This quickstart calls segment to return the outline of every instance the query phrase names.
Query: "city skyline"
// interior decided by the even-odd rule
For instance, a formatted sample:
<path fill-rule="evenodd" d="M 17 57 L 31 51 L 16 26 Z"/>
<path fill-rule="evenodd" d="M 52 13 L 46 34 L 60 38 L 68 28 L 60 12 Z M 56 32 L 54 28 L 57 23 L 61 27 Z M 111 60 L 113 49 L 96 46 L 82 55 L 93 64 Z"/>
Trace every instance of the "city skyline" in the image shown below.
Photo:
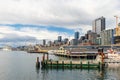
<path fill-rule="evenodd" d="M 5 1 L 0 0 L 1 3 L 0 4 L 1 5 L 0 10 L 0 41 L 4 44 L 7 42 L 5 41 L 12 42 L 18 41 L 18 45 L 19 43 L 19 41 L 35 41 L 44 39 L 53 40 L 57 39 L 57 36 L 62 36 L 63 38 L 68 37 L 73 38 L 74 36 L 74 32 L 78 30 L 80 31 L 80 35 L 84 35 L 88 30 L 92 30 L 92 21 L 99 17 L 104 16 L 106 19 L 106 28 L 115 28 L 115 20 L 114 15 L 118 15 L 118 17 L 120 12 L 119 9 L 119 5 L 120 1 L 118 0 L 115 1 L 111 0 L 104 0 L 106 1 L 98 0 L 96 1 L 92 0 L 86 1 L 88 0 L 72 0 L 68 1 L 62 0 L 50 0 L 52 1 L 46 0 L 14 0 L 8 1 L 10 0 L 3 0 Z M 112 5 L 108 5 L 111 4 L 112 2 Z"/>

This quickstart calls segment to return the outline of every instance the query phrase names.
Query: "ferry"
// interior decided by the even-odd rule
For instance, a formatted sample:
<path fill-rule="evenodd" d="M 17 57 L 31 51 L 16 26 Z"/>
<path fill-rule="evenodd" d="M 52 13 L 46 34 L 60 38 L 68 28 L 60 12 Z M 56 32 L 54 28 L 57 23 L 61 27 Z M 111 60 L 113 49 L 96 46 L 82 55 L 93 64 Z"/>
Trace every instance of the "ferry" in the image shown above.
<path fill-rule="evenodd" d="M 108 50 L 107 51 L 107 55 L 106 53 L 107 58 L 105 58 L 105 62 L 108 63 L 120 63 L 120 53 L 117 51 L 111 48 Z"/>
<path fill-rule="evenodd" d="M 78 48 L 70 49 L 66 49 L 62 47 L 57 50 L 56 51 L 54 54 L 54 55 L 59 56 L 67 57 L 74 58 L 87 59 L 96 59 L 96 58 L 98 54 L 98 49 L 89 49 L 91 50 L 87 49 L 84 49 L 80 48 L 82 49 Z M 104 53 L 106 53 L 105 51 Z"/>
<path fill-rule="evenodd" d="M 12 48 L 10 46 L 6 46 L 1 49 L 4 51 L 12 51 Z"/>

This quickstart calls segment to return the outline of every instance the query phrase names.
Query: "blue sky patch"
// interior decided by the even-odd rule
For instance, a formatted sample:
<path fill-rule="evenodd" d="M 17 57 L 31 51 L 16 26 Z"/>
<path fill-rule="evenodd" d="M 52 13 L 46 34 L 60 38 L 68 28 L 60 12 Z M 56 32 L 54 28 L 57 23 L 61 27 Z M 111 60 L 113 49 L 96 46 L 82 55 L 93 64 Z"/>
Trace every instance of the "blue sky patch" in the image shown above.
<path fill-rule="evenodd" d="M 41 27 L 39 28 L 47 29 L 47 30 L 56 32 L 67 33 L 70 35 L 74 34 L 74 30 L 61 27 L 55 26 L 43 26 L 39 25 L 27 24 L 0 24 L 0 26 L 8 26 L 13 27 L 19 30 L 20 28 L 25 27 L 37 28 Z"/>

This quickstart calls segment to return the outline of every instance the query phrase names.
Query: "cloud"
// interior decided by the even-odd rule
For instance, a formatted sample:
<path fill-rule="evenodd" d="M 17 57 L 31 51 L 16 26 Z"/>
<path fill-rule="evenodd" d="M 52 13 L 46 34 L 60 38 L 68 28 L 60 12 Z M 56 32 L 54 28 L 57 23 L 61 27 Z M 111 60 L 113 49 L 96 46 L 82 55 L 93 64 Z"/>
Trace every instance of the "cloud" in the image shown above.
<path fill-rule="evenodd" d="M 16 42 L 29 41 L 34 41 L 38 40 L 34 37 L 26 36 L 21 36 L 14 34 L 8 34 L 6 35 L 2 38 L 0 40 L 2 42 Z"/>
<path fill-rule="evenodd" d="M 73 38 L 73 32 L 75 31 L 79 31 L 81 35 L 84 35 L 85 34 L 87 30 L 92 29 L 92 21 L 99 17 L 103 16 L 106 17 L 106 25 L 107 29 L 110 28 L 114 28 L 115 26 L 115 20 L 114 15 L 118 15 L 119 17 L 120 11 L 120 1 L 118 0 L 0 0 L 0 39 L 3 40 L 7 39 L 12 41 L 13 39 L 19 40 L 23 39 L 28 40 L 26 39 L 33 40 L 51 39 L 53 40 L 57 39 L 58 34 L 59 35 L 63 36 L 63 38 L 72 36 Z"/>
<path fill-rule="evenodd" d="M 51 31 L 46 28 L 34 27 L 19 27 L 19 28 L 7 26 L 4 26 L 0 27 L 1 32 L 0 30 L 0 44 L 4 44 L 2 43 L 7 44 L 15 44 L 15 43 L 19 45 L 24 43 L 26 42 L 30 44 L 30 43 L 33 44 L 33 43 L 36 44 L 36 42 L 42 44 L 42 40 L 45 39 L 48 41 L 48 40 L 52 40 L 52 41 L 57 39 L 57 36 L 60 35 L 61 35 L 63 39 L 70 36 L 70 35 L 65 32 L 60 33 L 60 32 L 55 31 Z"/>
<path fill-rule="evenodd" d="M 47 25 L 58 26 L 70 28 L 74 26 L 74 28 L 77 28 L 79 24 L 82 25 L 92 25 L 91 21 L 98 17 L 105 16 L 105 17 L 110 19 L 111 20 L 113 16 L 118 14 L 120 13 L 119 8 L 119 0 L 99 0 L 93 1 L 95 0 L 5 0 L 1 0 L 0 3 L 1 7 L 0 8 L 0 23 L 3 24 L 9 23 L 12 24 L 16 23 L 29 24 L 34 24 Z M 108 24 L 110 24 L 109 21 Z"/>

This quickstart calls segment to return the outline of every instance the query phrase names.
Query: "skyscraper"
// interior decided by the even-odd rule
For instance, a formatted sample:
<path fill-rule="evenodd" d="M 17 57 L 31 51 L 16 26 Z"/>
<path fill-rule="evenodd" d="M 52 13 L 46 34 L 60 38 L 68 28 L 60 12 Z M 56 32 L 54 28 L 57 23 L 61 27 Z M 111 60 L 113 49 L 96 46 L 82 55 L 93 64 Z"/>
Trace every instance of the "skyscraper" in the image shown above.
<path fill-rule="evenodd" d="M 92 28 L 93 32 L 98 33 L 96 34 L 100 34 L 101 31 L 105 30 L 105 19 L 102 15 L 102 17 L 98 18 L 93 21 Z"/>
<path fill-rule="evenodd" d="M 43 43 L 43 45 L 46 45 L 46 40 L 44 38 Z"/>
<path fill-rule="evenodd" d="M 79 38 L 79 32 L 75 32 L 74 38 L 78 40 Z"/>
<path fill-rule="evenodd" d="M 58 36 L 58 42 L 61 42 L 62 40 L 62 36 Z"/>
<path fill-rule="evenodd" d="M 112 29 L 107 29 L 109 30 L 104 30 L 100 33 L 101 41 L 101 45 L 107 45 L 114 44 L 114 36 L 113 38 L 114 30 Z"/>
<path fill-rule="evenodd" d="M 64 40 L 64 44 L 67 44 L 68 40 L 68 38 L 65 38 Z"/>

